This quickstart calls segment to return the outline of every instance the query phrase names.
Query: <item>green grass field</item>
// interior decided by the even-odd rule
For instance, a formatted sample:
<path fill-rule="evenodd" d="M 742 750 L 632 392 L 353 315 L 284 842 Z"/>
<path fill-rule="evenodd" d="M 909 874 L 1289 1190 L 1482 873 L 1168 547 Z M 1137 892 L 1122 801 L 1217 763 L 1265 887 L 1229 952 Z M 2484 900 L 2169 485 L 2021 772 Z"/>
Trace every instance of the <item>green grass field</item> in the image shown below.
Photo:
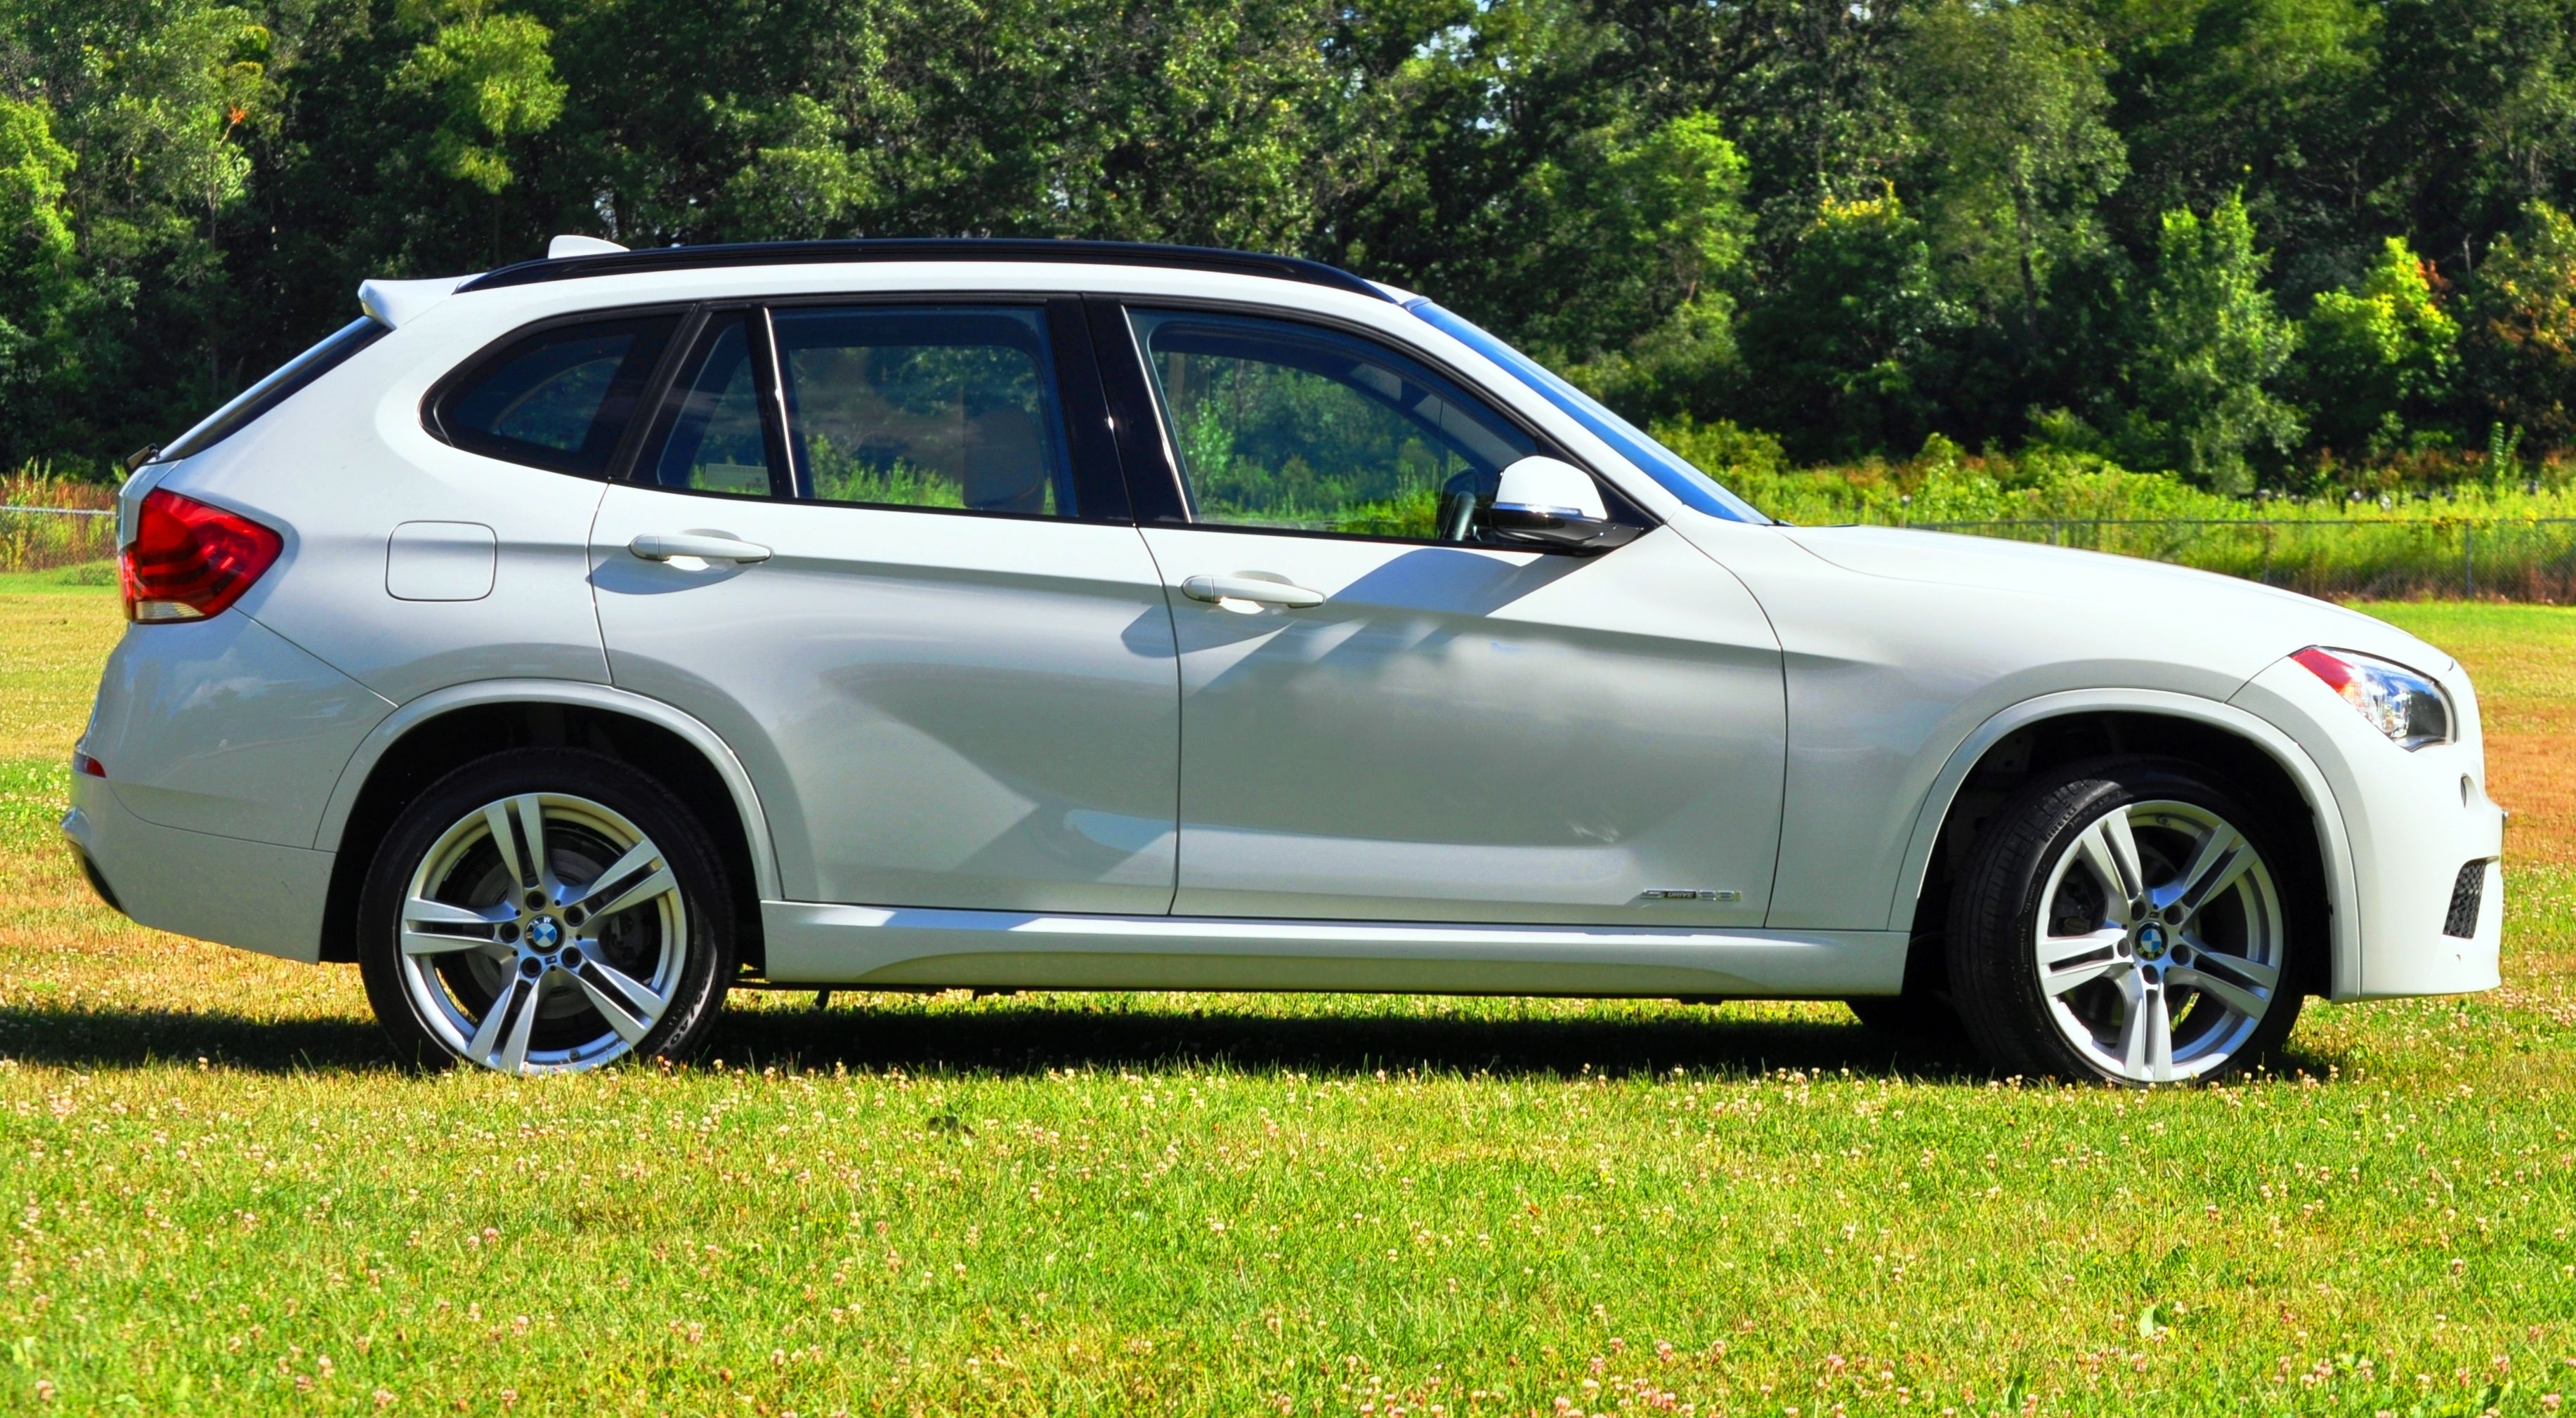
<path fill-rule="evenodd" d="M 0 1169 L 12 1218 L 0 1307 L 0 1407 L 12 1412 L 1565 1414 L 2551 1413 L 2576 1392 L 2576 821 L 2566 751 L 2576 734 L 2576 611 L 2473 605 L 2377 608 L 2459 653 L 2486 685 L 2498 796 L 2515 808 L 2506 989 L 2468 1000 L 2311 1007 L 2284 1075 L 2158 1096 L 1989 1080 L 1956 1058 L 1895 1053 L 1835 1007 L 1278 996 L 875 997 L 737 997 L 707 1066 L 533 1081 L 410 1077 L 390 1067 L 350 967 L 292 967 L 137 929 L 90 901 L 53 839 L 65 757 L 118 624 L 112 593 L 33 576 L 0 582 Z"/>

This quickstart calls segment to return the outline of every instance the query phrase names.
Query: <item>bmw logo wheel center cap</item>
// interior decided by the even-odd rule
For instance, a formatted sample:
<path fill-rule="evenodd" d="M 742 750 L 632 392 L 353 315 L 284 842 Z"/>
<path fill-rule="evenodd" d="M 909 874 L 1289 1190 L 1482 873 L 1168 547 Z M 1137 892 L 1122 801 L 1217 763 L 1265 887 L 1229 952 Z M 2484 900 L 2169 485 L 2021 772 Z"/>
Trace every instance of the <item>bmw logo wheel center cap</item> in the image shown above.
<path fill-rule="evenodd" d="M 532 980 L 551 970 L 580 971 L 585 957 L 578 941 L 570 938 L 570 927 L 579 924 L 580 909 L 576 906 L 563 918 L 535 908 L 521 914 L 521 924 L 503 926 L 501 933 L 503 941 L 515 941 L 518 947 L 517 971 Z"/>
<path fill-rule="evenodd" d="M 2135 953 L 2139 959 L 2149 962 L 2163 961 L 2168 952 L 2168 938 L 2164 929 L 2161 925 L 2151 923 L 2143 926 L 2138 932 L 2135 941 Z"/>

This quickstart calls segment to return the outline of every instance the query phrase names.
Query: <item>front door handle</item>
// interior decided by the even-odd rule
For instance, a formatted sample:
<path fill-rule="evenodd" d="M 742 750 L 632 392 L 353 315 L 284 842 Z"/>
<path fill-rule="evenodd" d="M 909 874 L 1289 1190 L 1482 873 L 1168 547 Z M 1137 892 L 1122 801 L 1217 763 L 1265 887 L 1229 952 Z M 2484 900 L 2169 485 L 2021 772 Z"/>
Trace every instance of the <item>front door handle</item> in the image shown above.
<path fill-rule="evenodd" d="M 691 557 L 710 562 L 749 564 L 768 560 L 773 554 L 771 548 L 716 532 L 692 531 L 673 534 L 642 534 L 633 538 L 627 546 L 631 554 L 641 559 L 664 562 L 681 557 Z"/>
<path fill-rule="evenodd" d="M 1183 593 L 1191 599 L 1220 604 L 1229 600 L 1296 608 L 1309 608 L 1323 604 L 1326 598 L 1323 593 L 1257 573 L 1238 573 L 1229 575 L 1197 575 L 1186 578 L 1182 584 Z"/>

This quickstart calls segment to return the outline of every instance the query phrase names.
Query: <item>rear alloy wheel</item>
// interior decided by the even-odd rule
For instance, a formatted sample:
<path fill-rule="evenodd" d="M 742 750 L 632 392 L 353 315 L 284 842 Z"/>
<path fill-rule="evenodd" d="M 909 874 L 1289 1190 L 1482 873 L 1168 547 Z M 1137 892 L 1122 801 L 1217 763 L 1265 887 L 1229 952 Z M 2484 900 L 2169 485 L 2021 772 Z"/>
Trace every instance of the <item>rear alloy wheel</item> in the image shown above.
<path fill-rule="evenodd" d="M 2081 767 L 2034 787 L 1991 824 L 1953 906 L 1953 993 L 1971 1035 L 1991 1060 L 2008 1070 L 2152 1085 L 2212 1078 L 2267 1052 L 2285 1038 L 2300 1008 L 2289 898 L 2276 871 L 2278 830 L 2180 766 L 2126 760 Z"/>
<path fill-rule="evenodd" d="M 712 1021 L 733 968 L 728 900 L 714 852 L 695 820 L 659 786 L 613 760 L 585 753 L 526 749 L 461 768 L 422 795 L 391 832 L 370 875 L 360 959 L 377 1013 L 406 1055 L 435 1067 L 460 1061 L 512 1074 L 578 1071 L 636 1054 L 672 1056 L 687 1052 Z"/>

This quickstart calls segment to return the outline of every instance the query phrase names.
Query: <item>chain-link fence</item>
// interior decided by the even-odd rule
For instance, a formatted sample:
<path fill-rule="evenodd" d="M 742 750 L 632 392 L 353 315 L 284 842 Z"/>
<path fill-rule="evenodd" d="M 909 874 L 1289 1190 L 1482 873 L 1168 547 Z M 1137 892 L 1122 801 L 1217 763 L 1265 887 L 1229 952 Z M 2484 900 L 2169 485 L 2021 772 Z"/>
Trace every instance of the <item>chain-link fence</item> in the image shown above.
<path fill-rule="evenodd" d="M 0 572 L 45 570 L 103 560 L 115 554 L 115 514 L 113 509 L 49 507 L 0 503 Z"/>
<path fill-rule="evenodd" d="M 2465 597 L 2576 604 L 2576 518 L 2443 518 L 2400 519 L 2022 519 L 1995 521 L 1913 523 L 1917 528 L 2055 544 L 2146 558 L 2230 574 L 2314 595 L 2347 598 Z"/>
<path fill-rule="evenodd" d="M 2576 518 L 2492 519 L 2057 519 L 1912 523 L 1915 528 L 2084 548 L 2202 568 L 2321 596 L 2352 598 L 2465 597 L 2576 604 Z M 0 504 L 0 571 L 39 570 L 102 560 L 114 554 L 114 510 Z"/>

